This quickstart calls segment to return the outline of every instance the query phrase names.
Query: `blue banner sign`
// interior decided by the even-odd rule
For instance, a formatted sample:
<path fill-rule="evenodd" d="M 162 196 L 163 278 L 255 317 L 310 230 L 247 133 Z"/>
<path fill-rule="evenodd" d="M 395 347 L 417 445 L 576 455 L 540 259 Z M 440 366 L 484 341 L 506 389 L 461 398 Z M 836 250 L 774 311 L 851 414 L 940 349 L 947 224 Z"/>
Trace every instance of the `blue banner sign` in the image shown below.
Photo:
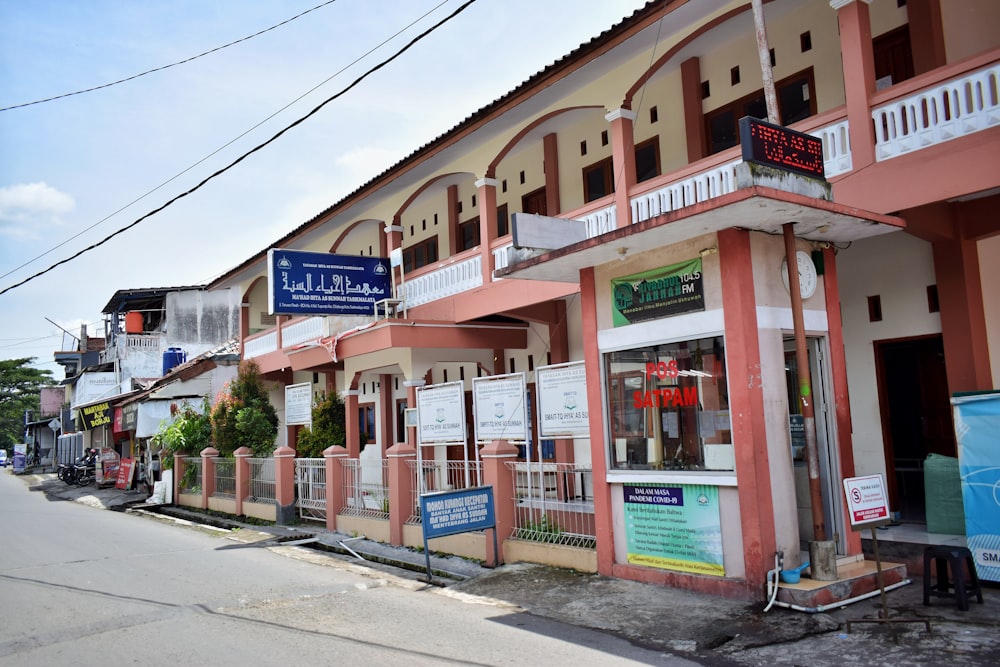
<path fill-rule="evenodd" d="M 433 538 L 460 533 L 482 530 L 495 527 L 493 488 L 489 486 L 420 495 L 420 509 L 425 541 Z"/>
<path fill-rule="evenodd" d="M 270 249 L 268 255 L 269 311 L 276 314 L 325 315 L 374 315 L 374 302 L 391 297 L 391 280 L 389 262 L 386 258 L 344 255 L 276 249 Z"/>
<path fill-rule="evenodd" d="M 954 420 L 959 449 L 959 466 L 963 496 L 967 545 L 973 555 L 979 579 L 1000 582 L 1000 480 L 1000 450 L 997 446 L 997 434 L 1000 430 L 1000 391 L 978 393 L 958 394 L 951 399 L 954 411 Z"/>

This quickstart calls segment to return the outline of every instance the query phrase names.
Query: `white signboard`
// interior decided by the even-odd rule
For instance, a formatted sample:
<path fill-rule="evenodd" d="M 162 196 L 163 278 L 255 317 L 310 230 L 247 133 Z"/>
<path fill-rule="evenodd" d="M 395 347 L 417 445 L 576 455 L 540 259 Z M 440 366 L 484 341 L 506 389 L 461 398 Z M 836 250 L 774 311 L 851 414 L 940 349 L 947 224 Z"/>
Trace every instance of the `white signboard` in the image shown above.
<path fill-rule="evenodd" d="M 473 402 L 475 421 L 475 440 L 480 443 L 501 440 L 512 442 L 525 442 L 527 438 L 526 379 L 524 372 L 506 375 L 474 378 L 472 382 Z"/>
<path fill-rule="evenodd" d="M 539 435 L 541 439 L 588 437 L 590 436 L 585 366 L 583 361 L 539 367 L 535 371 L 538 412 Z"/>
<path fill-rule="evenodd" d="M 420 445 L 428 445 L 452 443 L 463 444 L 466 439 L 466 426 L 464 392 L 464 382 L 454 382 L 416 388 L 418 419 L 417 437 Z"/>
<path fill-rule="evenodd" d="M 852 527 L 856 528 L 877 522 L 886 521 L 890 518 L 887 497 L 883 480 L 881 475 L 870 475 L 861 477 L 847 478 L 843 480 Z"/>
<path fill-rule="evenodd" d="M 305 425 L 311 427 L 312 407 L 312 394 L 311 383 L 307 382 L 285 386 L 285 424 L 289 426 L 296 425 Z"/>

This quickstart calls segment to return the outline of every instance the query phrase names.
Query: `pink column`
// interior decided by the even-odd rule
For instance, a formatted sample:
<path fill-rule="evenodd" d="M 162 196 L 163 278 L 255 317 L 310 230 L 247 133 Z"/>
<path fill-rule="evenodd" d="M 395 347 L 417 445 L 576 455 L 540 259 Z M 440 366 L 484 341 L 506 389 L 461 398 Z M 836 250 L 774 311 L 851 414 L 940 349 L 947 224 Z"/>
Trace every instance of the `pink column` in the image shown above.
<path fill-rule="evenodd" d="M 349 457 L 349 451 L 344 446 L 334 445 L 324 450 L 326 477 L 326 526 L 328 531 L 336 531 L 336 517 L 342 509 L 344 504 L 343 482 L 344 478 L 343 469 L 343 461 Z"/>
<path fill-rule="evenodd" d="M 249 459 L 252 455 L 251 449 L 245 447 L 240 447 L 233 453 L 236 461 L 235 468 L 235 508 L 237 516 L 243 516 L 243 503 L 245 498 L 249 496 L 250 482 L 250 466 Z"/>
<path fill-rule="evenodd" d="M 872 120 L 869 97 L 875 90 L 874 57 L 868 3 L 854 0 L 831 0 L 831 6 L 836 7 L 840 34 L 842 62 L 844 74 L 846 103 L 849 122 L 849 135 L 853 168 L 855 172 L 875 162 L 875 133 Z"/>
<path fill-rule="evenodd" d="M 341 394 L 345 407 L 345 436 L 346 446 L 352 458 L 360 458 L 360 428 L 358 411 L 359 405 L 358 397 L 359 393 L 357 389 L 350 389 L 342 392 Z"/>
<path fill-rule="evenodd" d="M 390 543 L 394 545 L 404 545 L 403 526 L 414 510 L 413 489 L 414 474 L 407 462 L 416 459 L 416 447 L 407 443 L 400 443 L 388 449 L 386 453 L 388 460 L 388 476 Z"/>
<path fill-rule="evenodd" d="M 484 287 L 492 282 L 492 273 L 495 268 L 492 251 L 493 242 L 497 237 L 497 188 L 500 182 L 496 179 L 487 177 L 476 181 L 478 210 L 479 211 L 481 266 Z"/>
<path fill-rule="evenodd" d="M 201 503 L 202 509 L 208 509 L 208 499 L 215 493 L 215 466 L 216 460 L 219 455 L 219 451 L 212 447 L 208 447 L 199 452 L 202 459 L 202 496 Z"/>
<path fill-rule="evenodd" d="M 288 447 L 280 447 L 274 451 L 275 467 L 276 522 L 280 525 L 286 525 L 294 521 L 295 517 L 295 468 L 294 463 L 295 451 Z"/>
<path fill-rule="evenodd" d="M 179 504 L 178 502 L 180 490 L 180 482 L 185 470 L 184 458 L 186 454 L 182 452 L 175 452 L 173 455 L 173 477 L 172 481 L 173 491 L 173 504 L 175 505 Z"/>
<path fill-rule="evenodd" d="M 634 143 L 633 124 L 637 116 L 635 112 L 628 109 L 618 109 L 604 116 L 611 124 L 611 138 L 613 165 L 614 196 L 616 212 L 616 226 L 620 228 L 629 226 L 631 222 L 631 208 L 629 198 L 629 192 L 636 182 L 635 147 Z"/>
<path fill-rule="evenodd" d="M 495 514 L 497 537 L 500 554 L 495 553 L 493 541 L 487 537 L 486 544 L 486 563 L 503 563 L 503 543 L 512 533 L 515 525 L 514 488 L 514 472 L 506 466 L 507 461 L 517 460 L 518 449 L 507 441 L 495 441 L 481 448 L 480 455 L 483 466 L 484 485 L 492 486 L 495 506 Z"/>

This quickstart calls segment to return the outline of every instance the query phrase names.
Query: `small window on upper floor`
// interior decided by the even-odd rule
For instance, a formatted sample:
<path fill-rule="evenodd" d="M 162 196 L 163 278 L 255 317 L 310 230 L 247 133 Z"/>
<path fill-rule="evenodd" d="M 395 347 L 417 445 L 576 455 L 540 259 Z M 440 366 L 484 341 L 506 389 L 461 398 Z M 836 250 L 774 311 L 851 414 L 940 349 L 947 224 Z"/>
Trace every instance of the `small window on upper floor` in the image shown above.
<path fill-rule="evenodd" d="M 547 215 L 547 206 L 546 191 L 543 187 L 522 196 L 522 212 L 527 213 L 541 215 Z"/>
<path fill-rule="evenodd" d="M 403 268 L 404 272 L 409 272 L 415 270 L 432 263 L 438 261 L 438 244 L 437 237 L 435 236 L 413 245 L 403 250 Z"/>
<path fill-rule="evenodd" d="M 654 178 L 660 174 L 659 144 L 657 136 L 636 145 L 635 150 L 636 178 L 637 182 L 642 182 Z"/>
<path fill-rule="evenodd" d="M 713 154 L 739 144 L 738 123 L 739 119 L 746 116 L 762 119 L 767 119 L 767 111 L 762 88 L 752 94 L 705 114 L 706 135 L 709 154 Z M 816 113 L 815 94 L 815 86 L 811 67 L 775 83 L 779 111 L 780 123 L 787 126 Z"/>
<path fill-rule="evenodd" d="M 505 203 L 497 207 L 497 238 L 505 236 L 509 233 L 509 222 L 508 205 Z"/>
<path fill-rule="evenodd" d="M 459 252 L 471 249 L 479 245 L 480 243 L 479 216 L 458 225 L 458 242 L 457 244 Z"/>
<path fill-rule="evenodd" d="M 608 195 L 614 193 L 613 168 L 613 158 L 609 157 L 583 168 L 584 202 L 590 202 Z"/>

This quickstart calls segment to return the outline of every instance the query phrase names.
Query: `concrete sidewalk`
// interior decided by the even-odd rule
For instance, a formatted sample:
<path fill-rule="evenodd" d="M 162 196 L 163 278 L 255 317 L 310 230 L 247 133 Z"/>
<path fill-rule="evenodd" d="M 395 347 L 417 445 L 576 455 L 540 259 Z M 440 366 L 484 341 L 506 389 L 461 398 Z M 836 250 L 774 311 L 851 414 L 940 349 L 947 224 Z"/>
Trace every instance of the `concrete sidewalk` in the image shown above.
<path fill-rule="evenodd" d="M 811 614 L 775 607 L 764 614 L 764 603 L 724 599 L 670 588 L 528 564 L 506 565 L 493 570 L 463 559 L 433 555 L 431 561 L 438 593 L 521 610 L 537 615 L 622 636 L 640 645 L 680 654 L 707 665 L 788 665 L 818 667 L 850 667 L 854 665 L 885 665 L 915 667 L 955 664 L 972 667 L 991 667 L 1000 664 L 1000 587 L 988 583 L 984 588 L 984 605 L 971 602 L 969 611 L 960 612 L 954 602 L 932 598 L 930 607 L 922 605 L 922 580 L 915 576 L 909 584 L 886 594 L 891 619 L 908 621 L 895 623 L 865 622 L 880 618 L 881 602 L 879 595 L 836 610 Z M 409 581 L 426 578 L 426 556 L 416 551 L 328 531 L 312 525 L 291 527 L 245 525 L 178 508 L 169 512 L 192 521 L 234 526 L 259 533 L 259 539 L 289 546 L 298 543 L 327 551 L 330 555 Z M 69 487 L 51 475 L 24 475 L 30 489 L 108 510 L 142 505 L 145 494 L 97 487 Z"/>

